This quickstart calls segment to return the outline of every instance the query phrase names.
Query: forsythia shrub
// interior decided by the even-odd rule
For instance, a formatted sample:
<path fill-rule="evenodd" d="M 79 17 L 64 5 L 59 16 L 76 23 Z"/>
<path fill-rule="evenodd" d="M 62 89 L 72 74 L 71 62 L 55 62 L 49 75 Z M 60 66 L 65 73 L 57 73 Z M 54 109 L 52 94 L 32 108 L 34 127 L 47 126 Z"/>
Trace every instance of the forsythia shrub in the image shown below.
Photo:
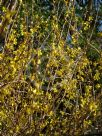
<path fill-rule="evenodd" d="M 80 24 L 79 20 L 82 17 L 77 17 L 75 11 L 75 7 L 72 1 L 65 0 L 48 2 L 46 8 L 47 12 L 43 7 L 43 2 L 37 1 L 25 1 L 27 0 L 19 2 L 19 9 L 14 11 L 15 17 L 13 17 L 14 15 L 9 16 L 8 20 L 13 20 L 6 23 L 5 28 L 1 25 L 2 32 L 5 39 L 4 46 L 0 54 L 0 135 L 5 136 L 73 136 L 77 136 L 82 135 L 93 132 L 102 131 L 102 101 L 101 103 L 102 95 L 102 63 L 101 54 L 102 54 L 94 44 L 96 45 L 94 39 L 90 40 L 84 38 L 90 27 L 90 20 L 86 22 L 82 21 L 82 30 L 77 31 L 77 23 Z M 66 41 L 69 31 L 72 37 L 72 42 L 68 44 L 67 39 Z M 2 4 L 2 12 L 8 14 L 7 6 Z M 96 58 L 93 59 L 92 54 L 93 52 L 96 53 Z M 7 19 L 2 16 L 2 21 Z M 51 6 L 52 9 L 49 9 L 48 5 Z M 9 30 L 10 25 L 11 29 Z M 8 29 L 8 33 L 6 32 Z"/>

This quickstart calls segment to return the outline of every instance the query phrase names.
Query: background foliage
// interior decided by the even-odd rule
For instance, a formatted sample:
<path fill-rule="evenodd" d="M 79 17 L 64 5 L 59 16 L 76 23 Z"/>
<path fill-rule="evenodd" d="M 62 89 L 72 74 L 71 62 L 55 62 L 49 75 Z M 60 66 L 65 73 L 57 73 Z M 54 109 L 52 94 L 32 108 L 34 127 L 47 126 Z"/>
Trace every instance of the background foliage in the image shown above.
<path fill-rule="evenodd" d="M 101 0 L 97 1 L 71 0 L 21 0 L 17 1 L 1 0 L 0 3 L 0 136 L 5 136 L 75 136 L 101 133 L 102 129 L 102 57 L 102 53 L 101 49 L 102 43 L 102 23 L 102 11 Z"/>

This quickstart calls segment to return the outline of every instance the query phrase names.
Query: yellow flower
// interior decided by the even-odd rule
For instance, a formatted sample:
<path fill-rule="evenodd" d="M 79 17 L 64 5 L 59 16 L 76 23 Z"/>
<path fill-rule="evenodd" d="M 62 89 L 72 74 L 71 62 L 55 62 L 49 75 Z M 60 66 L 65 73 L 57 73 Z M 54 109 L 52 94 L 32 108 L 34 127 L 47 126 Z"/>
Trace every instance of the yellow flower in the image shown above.
<path fill-rule="evenodd" d="M 4 59 L 3 58 L 3 54 L 0 54 L 0 60 Z"/>
<path fill-rule="evenodd" d="M 41 64 L 41 60 L 39 58 L 38 60 L 38 64 Z"/>
<path fill-rule="evenodd" d="M 98 70 L 94 76 L 94 80 L 99 80 L 100 78 L 100 72 L 99 74 Z"/>

